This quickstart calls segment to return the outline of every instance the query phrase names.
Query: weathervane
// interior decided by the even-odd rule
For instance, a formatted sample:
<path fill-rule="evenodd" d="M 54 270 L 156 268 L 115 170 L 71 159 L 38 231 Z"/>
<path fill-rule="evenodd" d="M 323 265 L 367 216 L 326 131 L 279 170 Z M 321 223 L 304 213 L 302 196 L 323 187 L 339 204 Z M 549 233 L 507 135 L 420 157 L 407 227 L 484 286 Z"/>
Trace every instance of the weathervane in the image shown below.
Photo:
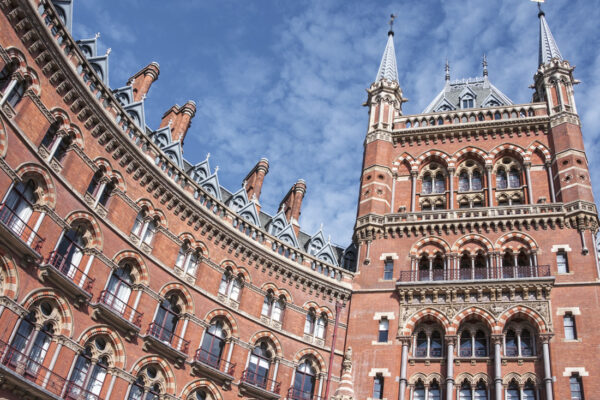
<path fill-rule="evenodd" d="M 390 28 L 389 32 L 393 33 L 393 28 L 394 20 L 398 16 L 392 13 L 390 16 L 390 20 L 389 22 Z"/>
<path fill-rule="evenodd" d="M 539 14 L 543 14 L 543 12 L 541 8 L 541 3 L 543 3 L 546 1 L 544 0 L 530 0 L 537 3 L 537 7 L 538 7 Z"/>

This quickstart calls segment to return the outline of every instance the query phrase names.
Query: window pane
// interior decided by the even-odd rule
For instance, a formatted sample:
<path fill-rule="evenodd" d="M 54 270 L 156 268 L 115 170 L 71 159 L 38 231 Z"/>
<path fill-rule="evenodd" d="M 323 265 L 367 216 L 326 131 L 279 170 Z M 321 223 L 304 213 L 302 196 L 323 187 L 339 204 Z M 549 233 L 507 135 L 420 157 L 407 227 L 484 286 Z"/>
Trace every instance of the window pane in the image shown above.
<path fill-rule="evenodd" d="M 576 338 L 575 323 L 573 315 L 567 314 L 565 314 L 564 319 L 565 339 L 570 340 L 575 340 Z"/>
<path fill-rule="evenodd" d="M 385 262 L 384 267 L 384 280 L 392 280 L 393 278 L 393 260 L 389 259 L 388 258 Z"/>
<path fill-rule="evenodd" d="M 567 273 L 568 271 L 568 267 L 567 262 L 566 253 L 562 251 L 561 251 L 557 253 L 557 267 L 558 273 Z"/>

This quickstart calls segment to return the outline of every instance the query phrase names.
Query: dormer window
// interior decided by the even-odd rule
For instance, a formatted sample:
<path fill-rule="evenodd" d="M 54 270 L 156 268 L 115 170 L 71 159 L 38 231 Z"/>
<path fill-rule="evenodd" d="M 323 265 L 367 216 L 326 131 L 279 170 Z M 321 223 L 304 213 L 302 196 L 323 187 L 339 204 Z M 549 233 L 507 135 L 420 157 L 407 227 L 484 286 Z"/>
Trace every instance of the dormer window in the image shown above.
<path fill-rule="evenodd" d="M 470 94 L 466 94 L 461 100 L 462 108 L 464 109 L 473 108 L 474 106 L 474 100 L 472 96 Z"/>

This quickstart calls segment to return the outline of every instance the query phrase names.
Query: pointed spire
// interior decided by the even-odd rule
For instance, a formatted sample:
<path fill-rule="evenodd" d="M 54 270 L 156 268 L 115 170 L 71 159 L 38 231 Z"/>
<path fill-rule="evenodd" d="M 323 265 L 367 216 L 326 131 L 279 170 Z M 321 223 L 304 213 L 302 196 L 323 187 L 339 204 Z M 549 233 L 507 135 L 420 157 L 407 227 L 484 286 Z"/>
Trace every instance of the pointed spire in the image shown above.
<path fill-rule="evenodd" d="M 542 11 L 540 6 L 538 15 L 540 22 L 540 30 L 539 53 L 539 65 L 547 64 L 551 60 L 555 58 L 563 60 L 562 56 L 559 50 L 554 38 L 546 21 L 544 12 Z"/>
<path fill-rule="evenodd" d="M 390 80 L 388 81 L 398 82 L 398 73 L 397 68 L 395 51 L 393 39 L 394 34 L 393 27 L 393 20 L 397 17 L 392 13 L 390 21 L 390 29 L 388 33 L 388 38 L 386 46 L 375 81 L 377 82 L 383 79 Z"/>
<path fill-rule="evenodd" d="M 488 64 L 487 62 L 487 58 L 484 52 L 482 61 L 483 71 L 483 76 L 486 77 L 488 76 L 488 72 L 487 68 Z"/>
<path fill-rule="evenodd" d="M 450 67 L 448 59 L 446 57 L 445 70 L 445 81 L 448 82 L 450 81 Z"/>

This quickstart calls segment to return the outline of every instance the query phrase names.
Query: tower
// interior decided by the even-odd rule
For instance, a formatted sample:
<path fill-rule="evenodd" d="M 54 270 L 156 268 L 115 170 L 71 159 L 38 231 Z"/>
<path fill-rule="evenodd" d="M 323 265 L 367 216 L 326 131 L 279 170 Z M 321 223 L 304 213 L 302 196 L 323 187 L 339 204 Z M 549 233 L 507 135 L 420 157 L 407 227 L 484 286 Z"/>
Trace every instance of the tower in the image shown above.
<path fill-rule="evenodd" d="M 354 237 L 358 250 L 358 263 L 346 341 L 353 350 L 352 370 L 355 398 L 441 399 L 570 398 L 574 386 L 593 394 L 599 390 L 595 381 L 586 377 L 600 372 L 589 354 L 600 342 L 593 328 L 600 326 L 596 299 L 600 293 L 596 255 L 589 252 L 598 224 L 573 89 L 573 67 L 563 59 L 542 11 L 539 15 L 540 49 L 532 103 L 515 104 L 493 84 L 484 55 L 482 77 L 451 81 L 447 62 L 444 87 L 420 115 L 403 115 L 403 102 L 394 55 L 393 32 L 389 36 L 376 80 L 368 90 L 369 123 L 364 146 L 363 168 Z"/>

